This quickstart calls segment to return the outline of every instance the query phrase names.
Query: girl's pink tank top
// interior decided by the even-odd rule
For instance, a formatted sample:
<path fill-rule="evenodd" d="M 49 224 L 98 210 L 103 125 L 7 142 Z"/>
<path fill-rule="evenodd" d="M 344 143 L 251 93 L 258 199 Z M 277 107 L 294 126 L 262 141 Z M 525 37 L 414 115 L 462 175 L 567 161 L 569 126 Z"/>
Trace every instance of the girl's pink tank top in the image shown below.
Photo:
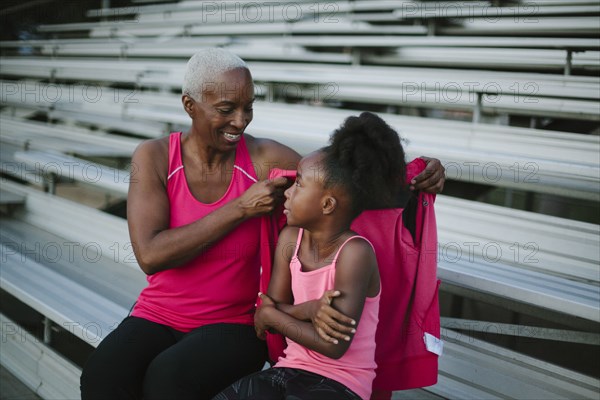
<path fill-rule="evenodd" d="M 356 332 L 350 346 L 344 355 L 336 360 L 304 347 L 293 341 L 286 338 L 288 345 L 284 352 L 286 357 L 281 357 L 275 367 L 297 368 L 321 375 L 339 382 L 347 387 L 364 399 L 370 398 L 376 365 L 375 360 L 375 336 L 378 320 L 379 305 L 381 290 L 378 295 L 371 298 L 367 297 L 364 306 Z M 338 257 L 344 246 L 348 241 L 359 238 L 371 244 L 368 240 L 361 236 L 354 236 L 348 239 L 342 244 L 330 265 L 314 270 L 306 272 L 302 271 L 302 266 L 297 256 L 304 230 L 300 228 L 294 255 L 290 262 L 292 289 L 295 304 L 301 303 L 320 298 L 326 290 L 334 289 L 336 265 Z"/>
<path fill-rule="evenodd" d="M 260 276 L 259 242 L 260 236 L 260 218 L 254 218 L 244 222 L 216 243 L 207 243 L 211 248 L 183 265 L 148 276 L 148 285 L 141 293 L 131 315 L 169 326 L 180 331 L 187 332 L 204 325 L 218 323 L 232 323 L 252 325 Z M 202 203 L 194 197 L 188 186 L 181 154 L 181 132 L 170 134 L 169 143 L 169 168 L 167 177 L 167 190 L 170 206 L 170 227 L 174 228 L 188 224 L 202 218 L 243 194 L 258 179 L 243 137 L 237 146 L 232 178 L 226 193 L 217 201 L 211 204 Z"/>

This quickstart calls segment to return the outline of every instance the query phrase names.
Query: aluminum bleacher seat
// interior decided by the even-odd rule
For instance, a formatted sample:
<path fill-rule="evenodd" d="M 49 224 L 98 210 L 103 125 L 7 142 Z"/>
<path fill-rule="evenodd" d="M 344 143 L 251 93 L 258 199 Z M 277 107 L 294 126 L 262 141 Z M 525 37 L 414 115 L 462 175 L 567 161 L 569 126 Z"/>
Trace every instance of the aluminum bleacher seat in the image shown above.
<path fill-rule="evenodd" d="M 58 179 L 65 178 L 71 181 L 82 182 L 123 197 L 127 196 L 128 189 L 130 178 L 130 172 L 96 163 L 86 160 L 57 153 L 38 151 L 19 151 L 14 154 L 14 158 L 17 163 L 23 163 L 28 170 L 38 171 L 42 175 L 48 177 L 50 174 L 49 180 L 53 183 L 56 176 Z M 54 194 L 54 188 L 50 187 L 49 191 Z"/>
<path fill-rule="evenodd" d="M 359 36 L 337 35 L 333 36 L 298 36 L 257 38 L 193 37 L 164 39 L 146 38 L 126 38 L 77 40 L 73 39 L 19 42 L 1 42 L 6 54 L 10 48 L 19 49 L 28 48 L 40 54 L 55 56 L 74 56 L 145 57 L 178 57 L 185 58 L 191 54 L 191 50 L 205 47 L 224 46 L 247 60 L 273 60 L 324 62 L 338 62 L 360 64 L 402 65 L 504 69 L 518 69 L 528 71 L 542 71 L 591 72 L 599 70 L 598 52 L 600 40 L 564 38 L 456 37 Z M 329 50 L 308 51 L 321 48 Z"/>
<path fill-rule="evenodd" d="M 520 37 L 450 36 L 382 36 L 340 35 L 342 36 L 300 36 L 257 38 L 248 39 L 254 42 L 264 41 L 275 42 L 282 42 L 288 44 L 297 44 L 309 47 L 330 47 L 373 48 L 377 49 L 407 47 L 455 47 L 504 48 L 559 49 L 567 50 L 567 49 L 580 51 L 600 49 L 600 40 L 585 38 L 545 37 Z M 16 44 L 19 42 L 11 42 Z"/>
<path fill-rule="evenodd" d="M 80 398 L 79 385 L 80 368 L 65 358 L 23 328 L 0 312 L 0 333 L 3 339 L 0 360 L 1 364 L 38 396 L 45 399 L 76 399 Z"/>
<path fill-rule="evenodd" d="M 385 114 L 384 118 L 409 140 L 407 151 L 412 155 L 431 154 L 443 160 L 452 179 L 509 187 L 537 192 L 558 194 L 576 198 L 600 199 L 598 191 L 598 177 L 600 169 L 597 156 L 600 151 L 600 141 L 596 135 L 575 135 L 564 132 L 550 132 L 532 129 L 405 116 Z M 250 133 L 279 140 L 305 154 L 325 144 L 328 134 L 353 110 L 345 110 L 259 101 L 256 105 L 254 120 L 248 129 Z M 122 94 L 115 95 L 114 89 L 99 87 L 104 95 L 98 102 L 58 102 L 51 104 L 56 112 L 69 112 L 69 118 L 78 118 L 79 113 L 96 113 L 97 118 L 103 118 L 107 128 L 117 128 L 122 125 L 120 121 L 143 124 L 139 131 L 148 123 L 164 124 L 164 135 L 170 128 L 185 126 L 189 123 L 189 117 L 181 110 L 180 95 L 158 94 L 153 92 L 135 91 L 132 97 L 136 102 L 123 103 L 114 101 L 114 97 L 123 98 Z M 30 131 L 40 129 L 41 124 L 8 119 L 3 122 L 7 127 L 7 136 L 21 126 Z M 139 140 L 129 139 L 126 153 L 130 155 Z M 85 135 L 90 140 L 94 141 L 94 135 Z M 65 86 L 63 90 L 70 92 L 69 86 Z M 119 146 L 120 140 L 115 140 L 114 145 Z"/>
<path fill-rule="evenodd" d="M 22 163 L 17 162 L 14 158 L 14 154 L 18 151 L 23 149 L 23 142 L 18 142 L 7 140 L 3 137 L 0 136 L 0 172 L 5 175 L 12 176 L 20 180 L 29 182 L 29 183 L 37 185 L 44 185 L 44 179 L 35 171 L 28 170 Z"/>
<path fill-rule="evenodd" d="M 580 16 L 576 18 L 568 17 L 519 18 L 509 17 L 502 17 L 494 18 L 494 22 L 490 23 L 486 18 L 482 18 L 464 19 L 459 26 L 438 27 L 436 32 L 445 35 L 495 35 L 518 34 L 536 36 L 563 36 L 572 37 L 576 36 L 593 37 L 597 35 L 598 29 L 598 16 Z"/>
<path fill-rule="evenodd" d="M 593 398 L 597 395 L 600 385 L 598 379 L 573 372 L 555 365 L 470 337 L 462 333 L 444 329 L 443 336 L 445 341 L 444 354 L 440 359 L 439 366 L 440 370 L 438 383 L 425 389 L 443 398 L 456 399 L 565 399 L 580 399 Z M 420 398 L 413 395 L 404 396 L 401 392 L 393 398 L 403 399 Z"/>
<path fill-rule="evenodd" d="M 533 213 L 443 196 L 439 196 L 436 202 L 439 236 L 439 258 L 438 275 L 445 284 L 457 286 L 495 297 L 505 298 L 535 307 L 537 316 L 543 315 L 545 310 L 600 323 L 600 272 L 597 267 L 600 262 L 598 251 L 600 244 L 600 226 Z M 491 231 L 490 226 L 497 227 Z"/>
<path fill-rule="evenodd" d="M 242 43 L 246 44 L 263 43 L 272 45 L 280 43 L 288 45 L 300 45 L 313 48 L 325 47 L 381 49 L 389 49 L 411 47 L 423 48 L 432 47 L 469 48 L 495 48 L 516 49 L 520 48 L 539 49 L 554 49 L 578 51 L 600 50 L 600 40 L 587 38 L 541 37 L 444 36 L 375 36 L 353 35 L 320 36 L 296 35 L 292 36 L 242 37 L 224 36 L 189 37 L 179 38 L 77 38 L 12 41 L 0 41 L 3 49 L 24 47 L 35 48 L 44 48 L 46 54 L 65 55 L 92 55 L 103 50 L 95 50 L 106 48 L 128 46 L 129 48 L 158 46 L 166 44 L 181 46 L 185 44 L 192 48 L 207 46 L 226 46 L 233 43 Z M 117 53 L 111 49 L 106 51 L 112 54 Z M 86 52 L 86 45 L 90 50 Z"/>
<path fill-rule="evenodd" d="M 381 67 L 362 67 L 351 70 L 335 69 L 330 67 L 285 65 L 276 68 L 263 64 L 252 64 L 254 77 L 257 81 L 280 85 L 284 90 L 281 97 L 314 98 L 315 90 L 321 90 L 321 100 L 338 101 L 349 101 L 357 103 L 393 104 L 399 106 L 468 110 L 473 112 L 473 121 L 479 121 L 481 113 L 512 114 L 590 120 L 598 120 L 596 94 L 600 91 L 593 89 L 599 84 L 584 78 L 580 83 L 550 80 L 540 76 L 517 74 L 510 75 L 473 70 L 470 75 L 449 71 L 440 77 L 440 70 L 428 69 L 406 69 L 392 68 L 388 70 Z M 309 85 L 312 81 L 314 86 L 299 91 L 295 84 Z M 589 100 L 584 99 L 589 95 Z"/>
<path fill-rule="evenodd" d="M 138 293 L 145 284 L 144 276 L 137 266 L 127 234 L 126 221 L 91 208 L 19 185 L 3 181 L 3 188 L 15 194 L 25 197 L 25 206 L 10 217 L 3 216 L 0 231 L 2 258 L 0 280 L 1 288 L 51 320 L 55 324 L 68 331 L 94 347 L 126 316 Z M 51 343 L 51 336 L 45 339 Z"/>
<path fill-rule="evenodd" d="M 477 68 L 486 68 L 500 70 L 513 70 L 558 72 L 563 71 L 567 68 L 567 52 L 563 50 L 543 49 L 529 49 L 517 48 L 503 49 L 483 47 L 458 48 L 448 47 L 424 47 L 422 48 L 403 48 L 395 50 L 387 54 L 367 54 L 361 57 L 362 62 L 382 65 L 456 67 Z M 600 70 L 600 64 L 599 60 L 600 52 L 596 51 L 587 51 L 582 53 L 574 52 L 570 57 L 568 71 L 588 72 L 588 73 Z"/>
<path fill-rule="evenodd" d="M 76 32 L 89 31 L 90 37 L 161 37 L 220 35 L 272 35 L 295 34 L 351 34 L 355 33 L 370 34 L 384 34 L 425 35 L 427 31 L 426 27 L 415 25 L 379 26 L 360 21 L 351 21 L 340 18 L 333 21 L 322 20 L 316 23 L 310 19 L 289 19 L 285 15 L 272 22 L 260 22 L 235 18 L 229 23 L 222 21 L 220 17 L 214 20 L 212 24 L 207 25 L 202 23 L 202 18 L 187 19 L 178 21 L 151 21 L 129 20 L 106 22 L 86 22 L 50 25 L 43 25 L 38 28 L 42 33 Z"/>
<path fill-rule="evenodd" d="M 395 85 L 406 86 L 416 82 L 420 85 L 445 87 L 449 83 L 458 81 L 458 87 L 452 90 L 470 90 L 474 92 L 481 92 L 484 86 L 490 86 L 490 92 L 506 94 L 518 94 L 543 97 L 555 97 L 589 99 L 598 99 L 596 87 L 600 84 L 597 78 L 582 76 L 567 77 L 541 74 L 526 74 L 505 72 L 445 70 L 429 68 L 398 68 L 370 66 L 363 66 L 350 69 L 330 64 L 315 64 L 253 62 L 249 63 L 256 81 L 263 82 L 303 83 L 303 84 L 328 82 L 358 86 L 371 84 L 375 87 Z M 108 81 L 111 74 L 117 82 L 128 82 L 132 84 L 155 85 L 168 76 L 168 84 L 175 88 L 181 84 L 178 74 L 182 73 L 186 63 L 178 61 L 152 60 L 122 60 L 117 63 L 107 59 L 43 58 L 15 58 L 7 57 L 2 60 L 2 75 L 11 76 L 28 76 L 51 79 Z M 4 99 L 14 95 L 6 87 Z M 526 82 L 535 86 L 529 89 L 522 87 Z M 465 84 L 470 79 L 479 79 L 469 85 Z"/>
<path fill-rule="evenodd" d="M 252 62 L 250 66 L 255 80 L 260 83 L 303 85 L 309 88 L 308 92 L 298 92 L 299 97 L 311 97 L 311 92 L 320 85 L 328 85 L 331 90 L 329 99 L 347 101 L 382 104 L 408 105 L 429 108 L 472 109 L 475 122 L 488 109 L 497 113 L 501 111 L 523 115 L 542 116 L 589 120 L 600 120 L 596 107 L 600 91 L 600 79 L 593 77 L 563 76 L 509 72 L 440 70 L 440 69 L 363 66 L 352 68 L 327 64 L 288 64 Z M 105 84 L 116 81 L 144 87 L 180 88 L 184 63 L 175 61 L 163 61 L 121 60 L 118 64 L 107 60 L 62 58 L 57 60 L 43 58 L 9 58 L 0 61 L 3 77 L 30 77 L 72 80 L 84 79 Z M 502 107 L 495 107 L 503 99 Z M 285 51 L 279 57 L 284 57 Z"/>
<path fill-rule="evenodd" d="M 577 135 L 561 132 L 545 132 L 532 129 L 451 121 L 439 121 L 426 118 L 381 114 L 408 142 L 406 148 L 409 155 L 414 157 L 424 154 L 430 154 L 440 158 L 446 165 L 449 175 L 453 179 L 498 185 L 526 190 L 599 200 L 598 179 L 599 168 L 597 156 L 600 146 L 600 141 L 597 136 Z M 254 119 L 247 131 L 256 136 L 271 138 L 282 142 L 302 153 L 307 153 L 326 144 L 328 136 L 346 117 L 360 111 L 330 109 L 326 108 L 266 102 L 256 102 Z M 188 121 L 188 116 L 180 110 L 180 106 L 175 96 L 169 102 L 167 96 L 153 96 L 145 97 L 140 93 L 140 103 L 127 108 L 126 116 L 140 120 L 155 118 L 178 125 L 185 125 Z"/>
<path fill-rule="evenodd" d="M 0 122 L 0 138 L 22 143 L 22 149 L 37 149 L 50 150 L 68 154 L 75 154 L 90 157 L 102 157 L 129 158 L 140 140 L 116 135 L 106 134 L 75 127 L 54 126 L 39 122 L 21 120 L 17 118 L 3 117 Z"/>
<path fill-rule="evenodd" d="M 0 268 L 0 288 L 43 315 L 45 319 L 44 341 L 34 338 L 18 325 L 0 314 L 3 340 L 1 362 L 22 381 L 43 398 L 79 398 L 79 368 L 50 348 L 52 344 L 52 327 L 57 326 L 94 347 L 125 317 L 145 283 L 144 275 L 135 261 L 127 233 L 126 221 L 89 207 L 7 181 L 2 181 L 3 190 L 25 199 L 23 206 L 8 216 L 4 213 L 0 218 L 0 250 L 2 257 Z"/>

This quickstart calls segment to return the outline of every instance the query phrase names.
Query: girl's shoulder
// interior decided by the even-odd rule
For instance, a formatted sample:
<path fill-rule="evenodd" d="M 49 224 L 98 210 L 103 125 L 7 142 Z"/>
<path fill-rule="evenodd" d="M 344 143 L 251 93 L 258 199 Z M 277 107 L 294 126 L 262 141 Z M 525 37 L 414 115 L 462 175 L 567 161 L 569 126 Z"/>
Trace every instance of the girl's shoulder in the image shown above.
<path fill-rule="evenodd" d="M 349 233 L 339 249 L 337 257 L 337 262 L 343 264 L 348 261 L 352 261 L 352 264 L 358 260 L 363 262 L 368 261 L 369 263 L 374 260 L 376 263 L 375 252 L 373 246 L 365 237 L 359 235 L 355 232 L 349 232 Z"/>
<path fill-rule="evenodd" d="M 280 232 L 279 234 L 278 241 L 280 243 L 286 244 L 291 243 L 296 243 L 299 235 L 300 228 L 288 226 L 286 225 Z"/>

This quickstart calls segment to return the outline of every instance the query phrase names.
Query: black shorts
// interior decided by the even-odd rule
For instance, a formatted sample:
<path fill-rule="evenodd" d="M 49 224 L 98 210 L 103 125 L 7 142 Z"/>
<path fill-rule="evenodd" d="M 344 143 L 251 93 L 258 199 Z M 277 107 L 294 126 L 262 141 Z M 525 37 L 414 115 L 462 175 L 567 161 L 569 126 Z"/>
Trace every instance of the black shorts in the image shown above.
<path fill-rule="evenodd" d="M 336 381 L 305 370 L 290 368 L 270 368 L 270 369 L 253 374 L 239 380 L 212 399 L 215 400 L 233 400 L 237 399 L 268 400 L 301 400 L 360 400 L 359 396 L 344 385 Z"/>

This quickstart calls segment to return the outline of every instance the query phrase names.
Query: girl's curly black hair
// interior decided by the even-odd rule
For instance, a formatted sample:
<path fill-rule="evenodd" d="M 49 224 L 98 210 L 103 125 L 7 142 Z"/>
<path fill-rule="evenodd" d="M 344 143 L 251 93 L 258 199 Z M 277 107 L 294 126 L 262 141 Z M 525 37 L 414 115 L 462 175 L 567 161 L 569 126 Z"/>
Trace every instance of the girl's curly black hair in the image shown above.
<path fill-rule="evenodd" d="M 353 217 L 358 216 L 363 210 L 393 207 L 395 203 L 400 190 L 405 189 L 405 177 L 406 171 L 405 154 L 398 134 L 381 117 L 369 112 L 362 112 L 359 117 L 353 116 L 347 118 L 341 126 L 331 136 L 329 146 L 322 149 L 325 154 L 323 162 L 325 187 L 342 186 L 350 196 Z"/>

